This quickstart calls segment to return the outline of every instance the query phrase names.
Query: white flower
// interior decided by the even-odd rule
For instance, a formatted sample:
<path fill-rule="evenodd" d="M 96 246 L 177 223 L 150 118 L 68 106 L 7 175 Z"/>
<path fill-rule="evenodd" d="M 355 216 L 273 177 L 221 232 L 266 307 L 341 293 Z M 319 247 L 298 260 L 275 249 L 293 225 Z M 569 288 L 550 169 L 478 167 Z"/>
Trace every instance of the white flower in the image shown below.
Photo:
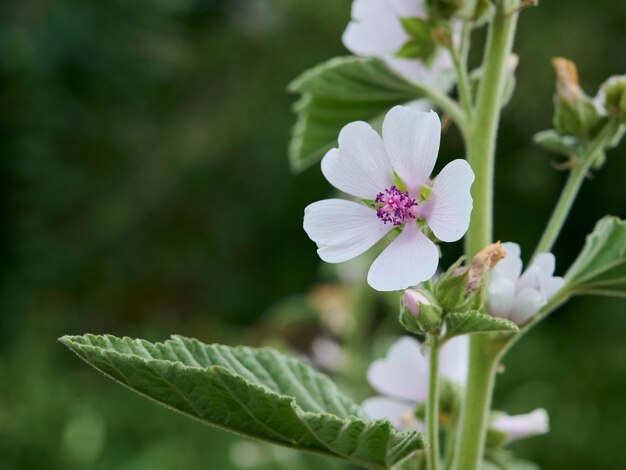
<path fill-rule="evenodd" d="M 550 253 L 542 253 L 537 255 L 530 266 L 522 275 L 522 262 L 520 256 L 520 246 L 514 243 L 508 242 L 503 244 L 507 256 L 497 264 L 492 273 L 489 289 L 489 311 L 494 316 L 508 319 L 519 325 L 526 323 L 564 285 L 563 277 L 554 277 L 555 263 L 555 256 Z"/>
<path fill-rule="evenodd" d="M 344 127 L 339 136 L 339 146 L 329 151 L 322 160 L 322 171 L 327 180 L 338 189 L 368 203 L 334 199 L 315 202 L 305 209 L 304 229 L 318 247 L 318 253 L 322 260 L 331 263 L 344 262 L 363 253 L 394 229 L 403 230 L 378 257 L 369 269 L 368 282 L 373 288 L 382 291 L 401 290 L 418 284 L 432 277 L 438 265 L 439 255 L 436 245 L 422 232 L 426 225 L 439 240 L 449 242 L 459 240 L 468 228 L 472 206 L 470 190 L 475 175 L 468 163 L 461 158 L 447 164 L 434 181 L 428 181 L 438 155 L 441 125 L 435 112 L 420 112 L 408 107 L 397 106 L 389 111 L 383 123 L 382 138 L 366 122 L 353 122 Z"/>
<path fill-rule="evenodd" d="M 381 396 L 370 398 L 364 401 L 362 405 L 363 414 L 371 419 L 387 419 L 399 429 L 414 428 L 422 430 L 425 425 L 414 417 L 416 405 L 427 401 L 429 380 L 429 364 L 418 341 L 411 337 L 405 335 L 391 346 L 385 358 L 374 361 L 370 366 L 367 374 L 368 382 Z M 512 416 L 501 413 L 492 421 L 490 428 L 506 434 L 509 441 L 546 433 L 549 429 L 547 412 L 543 409 L 537 409 L 530 413 Z M 465 385 L 469 359 L 469 336 L 465 335 L 451 339 L 440 350 L 439 371 L 441 377 L 461 386 Z"/>
<path fill-rule="evenodd" d="M 545 409 L 537 409 L 529 413 L 512 416 L 505 414 L 498 416 L 491 424 L 492 428 L 506 434 L 509 442 L 515 440 L 527 437 L 544 434 L 549 431 L 549 418 Z"/>
<path fill-rule="evenodd" d="M 372 419 L 387 419 L 399 429 L 411 427 L 422 429 L 424 425 L 415 419 L 414 412 L 416 404 L 427 401 L 429 380 L 429 364 L 418 341 L 411 337 L 405 336 L 394 343 L 390 348 L 385 358 L 374 361 L 370 366 L 367 374 L 368 382 L 381 396 L 370 398 L 364 401 L 362 408 L 365 415 Z M 439 366 L 440 376 L 459 385 L 464 385 L 468 366 L 468 335 L 457 337 L 447 342 L 440 351 Z"/>
<path fill-rule="evenodd" d="M 396 56 L 397 52 L 411 39 L 401 22 L 401 18 L 414 18 L 427 19 L 424 0 L 354 0 L 352 6 L 351 21 L 344 32 L 342 40 L 346 48 L 358 56 L 380 58 L 391 68 L 408 80 L 430 85 L 436 84 L 442 81 L 442 77 L 453 70 L 453 64 L 449 54 L 445 53 L 439 48 L 429 65 L 418 59 L 402 58 Z M 450 79 L 445 79 L 446 82 L 450 83 Z"/>

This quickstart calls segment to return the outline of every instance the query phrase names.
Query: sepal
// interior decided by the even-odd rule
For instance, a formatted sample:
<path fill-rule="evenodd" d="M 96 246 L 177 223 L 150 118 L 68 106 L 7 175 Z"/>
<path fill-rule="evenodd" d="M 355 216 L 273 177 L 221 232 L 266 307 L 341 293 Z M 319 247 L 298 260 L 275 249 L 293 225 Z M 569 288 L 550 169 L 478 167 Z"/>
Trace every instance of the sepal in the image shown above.
<path fill-rule="evenodd" d="M 427 334 L 441 327 L 442 323 L 442 309 L 433 296 L 425 291 L 417 290 L 406 290 L 401 300 L 399 321 L 406 330 L 415 334 Z"/>

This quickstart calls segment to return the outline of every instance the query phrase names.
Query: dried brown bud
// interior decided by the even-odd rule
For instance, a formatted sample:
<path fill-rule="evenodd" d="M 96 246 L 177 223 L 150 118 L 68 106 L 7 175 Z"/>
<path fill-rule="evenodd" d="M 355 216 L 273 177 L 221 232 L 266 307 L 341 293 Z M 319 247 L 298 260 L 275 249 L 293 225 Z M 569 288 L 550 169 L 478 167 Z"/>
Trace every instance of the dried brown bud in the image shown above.
<path fill-rule="evenodd" d="M 502 246 L 501 242 L 497 242 L 487 246 L 475 255 L 468 269 L 468 283 L 467 288 L 470 292 L 477 289 L 485 275 L 493 269 L 500 260 L 506 257 L 506 252 Z"/>
<path fill-rule="evenodd" d="M 551 60 L 557 74 L 557 94 L 558 96 L 572 105 L 576 105 L 576 102 L 583 93 L 580 87 L 578 74 L 576 66 L 572 61 L 562 57 L 556 57 Z"/>

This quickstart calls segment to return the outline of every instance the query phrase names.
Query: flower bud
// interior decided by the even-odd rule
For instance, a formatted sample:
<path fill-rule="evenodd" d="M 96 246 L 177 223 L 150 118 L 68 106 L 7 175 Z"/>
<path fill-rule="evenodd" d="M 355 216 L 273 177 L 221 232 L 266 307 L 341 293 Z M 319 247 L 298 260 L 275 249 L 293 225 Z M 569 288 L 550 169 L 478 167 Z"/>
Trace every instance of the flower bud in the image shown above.
<path fill-rule="evenodd" d="M 626 75 L 616 76 L 611 77 L 601 86 L 599 96 L 600 102 L 609 114 L 616 116 L 623 122 L 626 122 Z"/>
<path fill-rule="evenodd" d="M 401 300 L 400 317 L 400 323 L 410 332 L 416 334 L 423 334 L 428 333 L 440 327 L 442 323 L 442 309 L 437 303 L 422 291 L 414 290 L 406 290 L 403 295 Z"/>
<path fill-rule="evenodd" d="M 602 117 L 599 110 L 593 100 L 585 94 L 579 85 L 579 80 L 576 65 L 570 60 L 560 57 L 555 57 L 552 62 L 557 74 L 556 87 L 554 124 L 556 129 L 563 134 L 578 136 L 587 136 L 593 133 Z"/>
<path fill-rule="evenodd" d="M 498 261 L 505 257 L 506 253 L 501 243 L 497 242 L 489 245 L 476 254 L 469 266 L 461 267 L 462 259 L 458 261 L 437 281 L 435 288 L 435 296 L 442 306 L 449 312 L 456 312 L 480 309 L 484 302 L 484 291 L 486 275 L 494 268 Z"/>

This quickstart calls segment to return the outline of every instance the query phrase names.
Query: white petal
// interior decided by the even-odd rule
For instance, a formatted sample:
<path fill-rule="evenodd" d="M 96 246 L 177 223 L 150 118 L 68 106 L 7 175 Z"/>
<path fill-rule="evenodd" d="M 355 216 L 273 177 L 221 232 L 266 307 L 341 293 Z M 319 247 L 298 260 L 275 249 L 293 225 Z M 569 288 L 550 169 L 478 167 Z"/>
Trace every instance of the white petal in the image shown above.
<path fill-rule="evenodd" d="M 520 257 L 521 251 L 519 245 L 509 242 L 507 242 L 502 244 L 507 256 L 499 261 L 492 272 L 492 279 L 499 278 L 503 278 L 516 283 L 522 271 L 522 261 Z"/>
<path fill-rule="evenodd" d="M 527 288 L 517 292 L 512 312 L 509 319 L 518 325 L 521 325 L 525 323 L 534 315 L 538 312 L 541 307 L 545 304 L 545 300 L 538 290 Z"/>
<path fill-rule="evenodd" d="M 316 202 L 305 207 L 304 224 L 304 229 L 308 235 L 318 246 L 318 253 L 321 259 L 330 263 L 339 263 L 353 258 L 363 253 L 377 242 L 394 227 L 385 224 L 378 218 L 374 210 L 362 204 L 350 201 L 338 199 L 330 199 Z"/>
<path fill-rule="evenodd" d="M 383 191 L 394 183 L 393 171 L 389 161 L 381 138 L 369 124 L 360 121 L 347 124 L 341 131 L 338 139 L 339 147 L 328 152 L 323 159 L 321 165 L 322 172 L 328 181 L 339 190 L 354 196 L 365 199 L 374 199 L 378 193 Z"/>
<path fill-rule="evenodd" d="M 496 278 L 492 276 L 489 286 L 489 313 L 494 316 L 502 318 L 509 318 L 515 301 L 515 283 L 509 279 L 501 278 Z"/>
<path fill-rule="evenodd" d="M 445 378 L 461 385 L 465 384 L 467 376 L 469 357 L 469 335 L 462 335 L 454 338 L 445 343 L 440 352 L 440 375 Z"/>
<path fill-rule="evenodd" d="M 357 55 L 364 56 L 372 56 L 393 55 L 409 40 L 409 36 L 404 29 L 393 6 L 387 1 L 375 0 L 355 0 L 352 9 L 352 20 L 344 32 L 342 38 L 343 43 L 347 49 Z"/>
<path fill-rule="evenodd" d="M 564 286 L 565 282 L 563 277 L 551 277 L 543 287 L 542 292 L 547 301 L 557 292 Z"/>
<path fill-rule="evenodd" d="M 539 267 L 533 264 L 533 265 L 526 269 L 519 279 L 517 283 L 517 290 L 520 291 L 524 289 L 531 289 L 540 290 L 542 283 L 546 282 L 550 277 Z"/>
<path fill-rule="evenodd" d="M 370 268 L 368 275 L 368 282 L 371 287 L 380 291 L 387 291 L 402 290 L 416 285 L 431 278 L 435 273 L 438 264 L 439 256 L 438 250 L 435 244 L 423 234 L 416 222 L 410 222 L 404 228 L 401 234 L 379 255 Z"/>
<path fill-rule="evenodd" d="M 506 433 L 509 441 L 537 435 L 546 434 L 549 430 L 549 418 L 545 409 L 537 409 L 530 413 L 512 416 L 504 415 L 499 417 L 490 424 L 492 428 L 501 432 Z"/>
<path fill-rule="evenodd" d="M 414 416 L 414 408 L 406 403 L 389 398 L 383 397 L 374 397 L 365 400 L 362 404 L 361 408 L 365 416 L 370 419 L 388 419 L 397 429 L 406 429 L 410 427 L 420 429 L 424 426 Z M 407 424 L 413 424 L 413 426 L 407 426 Z"/>
<path fill-rule="evenodd" d="M 547 276 L 551 276 L 554 274 L 556 262 L 555 257 L 552 253 L 539 253 L 534 259 L 529 267 L 536 267 L 546 274 Z"/>
<path fill-rule="evenodd" d="M 425 401 L 428 393 L 428 364 L 421 351 L 419 343 L 411 337 L 405 336 L 394 343 L 390 348 L 385 358 L 374 361 L 368 369 L 367 378 L 370 385 L 378 392 L 385 395 L 415 403 Z"/>
<path fill-rule="evenodd" d="M 435 180 L 430 198 L 424 206 L 425 217 L 430 227 L 437 238 L 446 242 L 452 242 L 460 239 L 468 229 L 473 203 L 471 198 L 470 189 L 475 177 L 473 172 L 468 162 L 458 158 L 445 166 Z"/>
<path fill-rule="evenodd" d="M 382 57 L 386 64 L 395 72 L 406 80 L 429 86 L 433 86 L 443 91 L 448 91 L 454 82 L 453 64 L 448 54 L 438 53 L 432 64 L 428 67 L 421 61 L 417 59 L 411 59 L 401 58 L 390 55 Z"/>
<path fill-rule="evenodd" d="M 437 158 L 440 143 L 441 127 L 438 115 L 433 112 L 421 112 L 406 106 L 396 106 L 387 113 L 383 125 L 383 141 L 393 168 L 404 183 L 409 191 L 414 197 L 419 194 L 421 187 L 427 180 L 431 174 Z"/>

